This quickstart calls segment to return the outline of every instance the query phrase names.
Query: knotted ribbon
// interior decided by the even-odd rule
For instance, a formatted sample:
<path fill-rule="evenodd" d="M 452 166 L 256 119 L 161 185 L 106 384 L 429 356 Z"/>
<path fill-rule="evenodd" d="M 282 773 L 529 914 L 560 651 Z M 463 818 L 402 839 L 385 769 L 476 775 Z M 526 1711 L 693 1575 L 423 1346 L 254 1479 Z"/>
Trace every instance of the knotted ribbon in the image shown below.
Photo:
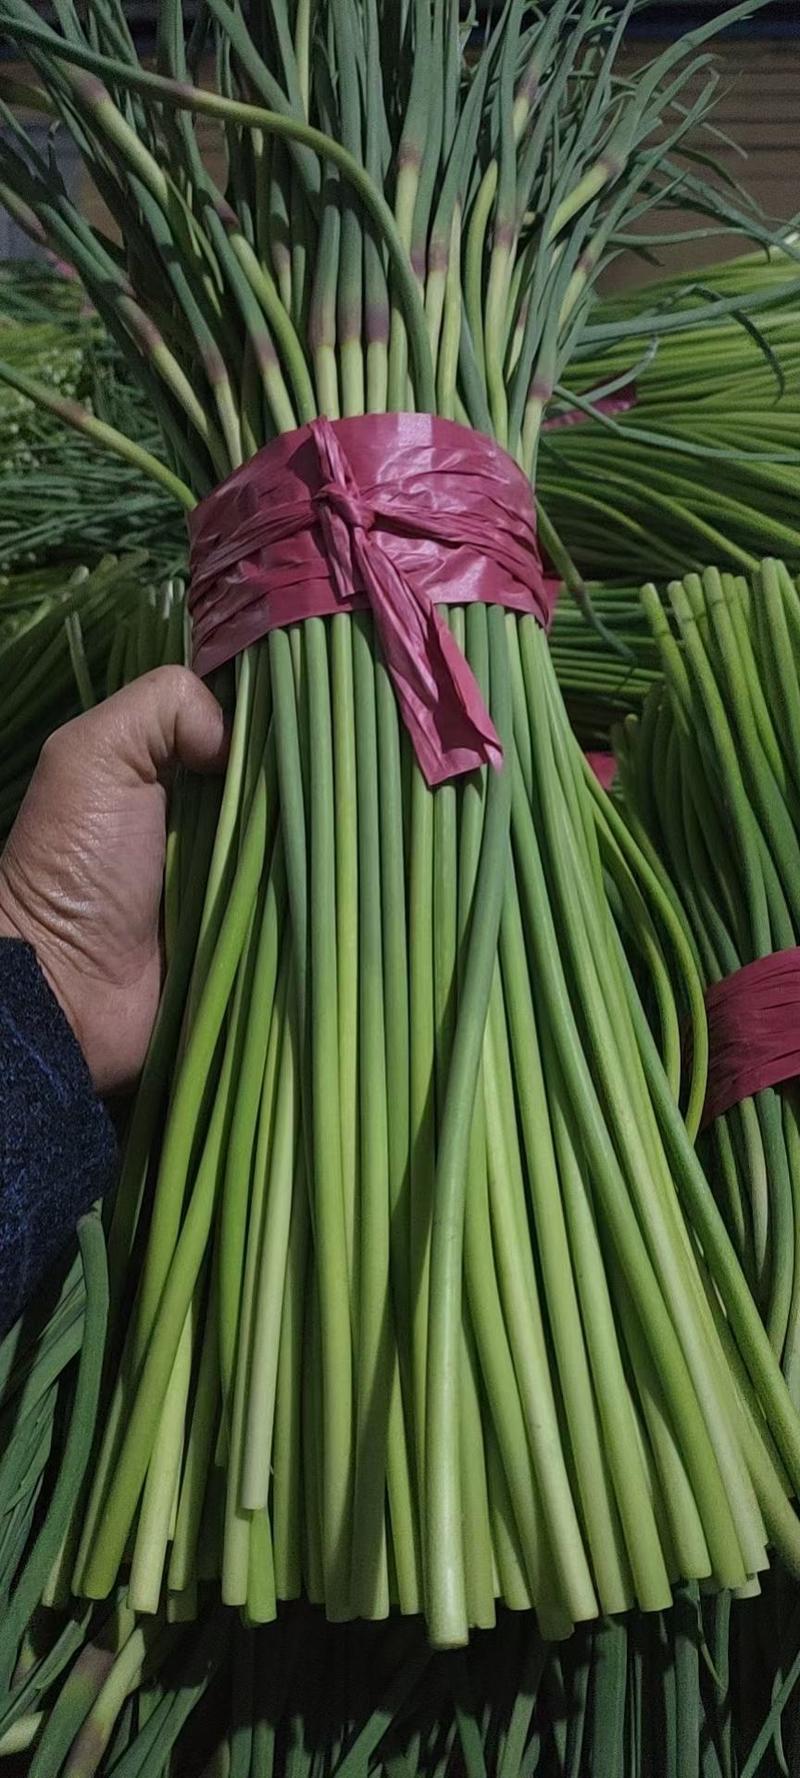
<path fill-rule="evenodd" d="M 402 716 L 427 782 L 432 785 L 485 764 L 500 766 L 503 752 L 474 676 L 436 606 L 481 600 L 532 615 L 546 627 L 552 614 L 555 588 L 544 579 L 536 541 L 535 509 L 529 481 L 497 443 L 460 425 L 424 414 L 365 415 L 335 422 L 322 418 L 271 442 L 211 493 L 189 516 L 194 669 L 203 676 L 272 630 L 307 618 L 370 608 Z"/>
<path fill-rule="evenodd" d="M 705 996 L 709 1041 L 709 1074 L 703 1117 L 703 1128 L 738 1103 L 766 1088 L 784 1083 L 800 1074 L 800 948 L 793 947 L 754 961 L 709 988 Z"/>

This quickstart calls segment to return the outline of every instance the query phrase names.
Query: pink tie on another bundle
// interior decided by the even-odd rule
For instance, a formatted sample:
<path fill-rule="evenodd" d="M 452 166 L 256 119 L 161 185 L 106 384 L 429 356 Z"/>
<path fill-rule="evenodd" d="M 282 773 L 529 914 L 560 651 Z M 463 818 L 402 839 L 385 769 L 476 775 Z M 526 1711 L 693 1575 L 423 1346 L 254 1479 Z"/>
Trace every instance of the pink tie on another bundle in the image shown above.
<path fill-rule="evenodd" d="M 617 761 L 613 752 L 605 751 L 586 751 L 585 757 L 602 787 L 606 790 L 610 790 L 616 778 L 617 766 Z"/>
<path fill-rule="evenodd" d="M 590 421 L 597 415 L 611 417 L 628 412 L 636 406 L 638 398 L 636 384 L 632 381 L 613 394 L 593 396 L 590 390 L 583 398 L 588 406 L 560 411 L 549 417 L 543 424 L 543 431 L 547 432 L 564 428 Z M 588 407 L 594 408 L 595 414 L 588 411 Z"/>
<path fill-rule="evenodd" d="M 702 1128 L 746 1098 L 768 1087 L 780 1085 L 800 1075 L 800 947 L 792 947 L 754 961 L 709 987 L 705 997 L 709 1042 L 709 1072 Z"/>
<path fill-rule="evenodd" d="M 437 606 L 484 601 L 531 615 L 546 628 L 552 613 L 555 589 L 545 583 L 537 546 L 534 500 L 525 474 L 495 442 L 460 425 L 423 414 L 366 415 L 332 423 L 322 417 L 268 445 L 204 500 L 189 517 L 194 669 L 204 675 L 274 629 L 308 618 L 370 608 L 403 720 L 429 785 L 488 764 L 499 768 L 503 752 L 476 681 Z"/>

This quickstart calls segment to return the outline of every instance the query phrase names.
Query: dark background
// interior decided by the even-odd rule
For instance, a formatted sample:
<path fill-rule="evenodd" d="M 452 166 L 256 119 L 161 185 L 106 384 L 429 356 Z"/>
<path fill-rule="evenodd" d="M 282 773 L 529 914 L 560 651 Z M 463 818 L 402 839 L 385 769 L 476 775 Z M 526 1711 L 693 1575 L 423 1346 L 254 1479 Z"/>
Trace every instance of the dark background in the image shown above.
<path fill-rule="evenodd" d="M 629 28 L 634 35 L 664 37 L 686 30 L 711 19 L 723 9 L 716 0 L 661 0 L 632 22 Z M 763 38 L 773 36 L 789 36 L 800 37 L 800 0 L 775 0 L 754 18 L 735 28 L 736 34 L 744 37 Z"/>
<path fill-rule="evenodd" d="M 634 15 L 629 28 L 632 34 L 662 38 L 707 21 L 726 9 L 720 0 L 655 0 Z M 790 36 L 800 38 L 800 0 L 772 0 L 755 18 L 736 28 L 739 34 L 756 38 L 772 36 Z M 127 0 L 126 14 L 143 51 L 152 47 L 158 10 L 158 0 Z M 45 19 L 53 19 L 53 9 L 48 0 L 38 0 L 37 9 Z M 196 14 L 196 6 L 192 0 L 186 0 L 183 11 L 188 19 Z M 492 9 L 480 3 L 477 12 L 484 14 Z"/>

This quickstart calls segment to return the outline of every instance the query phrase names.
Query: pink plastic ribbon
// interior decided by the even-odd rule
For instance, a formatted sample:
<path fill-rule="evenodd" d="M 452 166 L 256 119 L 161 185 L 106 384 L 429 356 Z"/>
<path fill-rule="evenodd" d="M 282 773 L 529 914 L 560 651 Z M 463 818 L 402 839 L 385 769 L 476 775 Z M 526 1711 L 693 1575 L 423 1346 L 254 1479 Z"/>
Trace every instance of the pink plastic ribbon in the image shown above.
<path fill-rule="evenodd" d="M 617 761 L 614 753 L 607 751 L 594 751 L 590 750 L 585 753 L 586 758 L 600 784 L 604 789 L 609 790 L 615 781 L 617 769 Z"/>
<path fill-rule="evenodd" d="M 709 1035 L 709 1076 L 702 1123 L 704 1127 L 735 1105 L 766 1088 L 784 1083 L 800 1074 L 800 948 L 793 947 L 752 962 L 709 988 L 705 997 Z"/>
<path fill-rule="evenodd" d="M 632 382 L 613 395 L 601 396 L 594 400 L 590 391 L 586 394 L 585 399 L 600 415 L 611 416 L 630 411 L 636 404 L 638 399 L 636 385 Z M 595 417 L 584 408 L 574 408 L 551 415 L 544 423 L 543 430 L 549 431 L 586 422 Z"/>
<path fill-rule="evenodd" d="M 217 488 L 189 516 L 194 669 L 203 676 L 272 630 L 311 617 L 370 607 L 401 712 L 426 779 L 432 785 L 485 764 L 501 765 L 502 749 L 473 674 L 436 607 L 445 603 L 494 602 L 549 623 L 554 601 L 543 575 L 536 540 L 535 510 L 529 481 L 497 443 L 460 425 L 424 414 L 365 415 L 334 422 L 321 418 L 270 443 Z"/>

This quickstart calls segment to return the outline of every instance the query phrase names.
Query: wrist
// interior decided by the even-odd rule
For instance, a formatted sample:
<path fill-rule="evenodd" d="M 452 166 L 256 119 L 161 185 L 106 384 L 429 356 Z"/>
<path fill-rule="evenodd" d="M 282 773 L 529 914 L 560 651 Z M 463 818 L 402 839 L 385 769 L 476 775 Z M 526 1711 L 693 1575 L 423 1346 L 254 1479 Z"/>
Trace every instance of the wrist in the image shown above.
<path fill-rule="evenodd" d="M 0 868 L 0 938 L 12 939 L 30 944 L 33 942 L 27 931 L 24 916 L 21 917 L 1 867 Z"/>
<path fill-rule="evenodd" d="M 0 864 L 0 938 L 24 943 L 33 950 L 39 967 L 50 990 L 62 1011 L 80 1047 L 85 1052 L 78 1015 L 65 983 L 63 970 L 59 968 L 54 946 L 41 931 L 14 894 L 3 868 Z"/>

